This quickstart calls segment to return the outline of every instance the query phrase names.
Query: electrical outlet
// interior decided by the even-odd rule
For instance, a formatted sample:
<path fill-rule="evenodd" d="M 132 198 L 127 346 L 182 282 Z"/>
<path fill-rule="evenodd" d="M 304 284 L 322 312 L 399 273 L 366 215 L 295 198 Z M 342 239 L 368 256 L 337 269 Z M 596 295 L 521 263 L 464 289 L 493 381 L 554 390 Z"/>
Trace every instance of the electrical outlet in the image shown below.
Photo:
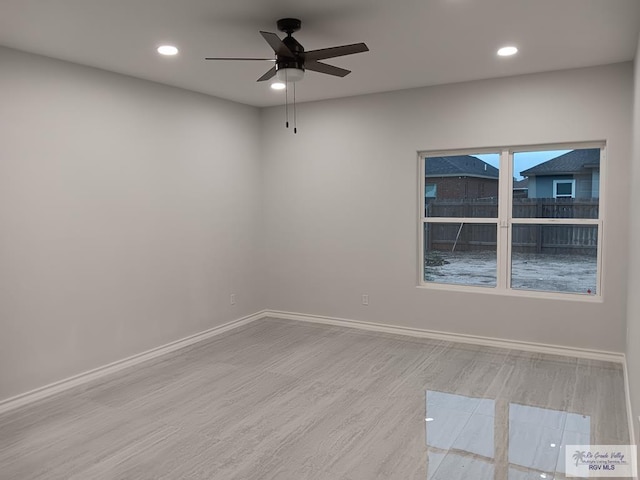
<path fill-rule="evenodd" d="M 369 295 L 367 294 L 363 294 L 362 297 L 362 305 L 364 305 L 368 306 L 369 304 Z"/>
<path fill-rule="evenodd" d="M 231 305 L 235 305 L 236 303 L 236 296 L 235 294 L 231 294 L 230 297 L 230 303 Z"/>

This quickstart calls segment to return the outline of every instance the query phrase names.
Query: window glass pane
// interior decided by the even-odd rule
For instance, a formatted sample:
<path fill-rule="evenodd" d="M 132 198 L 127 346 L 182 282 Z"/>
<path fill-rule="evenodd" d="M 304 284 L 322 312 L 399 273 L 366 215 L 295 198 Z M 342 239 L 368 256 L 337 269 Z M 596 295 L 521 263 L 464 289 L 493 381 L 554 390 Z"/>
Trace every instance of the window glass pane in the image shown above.
<path fill-rule="evenodd" d="M 573 197 L 573 181 L 557 181 L 556 188 L 556 197 L 560 196 L 564 196 Z"/>
<path fill-rule="evenodd" d="M 598 218 L 600 183 L 600 148 L 555 151 L 516 152 L 513 156 L 513 218 Z"/>
<path fill-rule="evenodd" d="M 597 251 L 598 225 L 569 225 L 523 224 L 512 226 L 511 288 L 517 289 L 543 291 L 579 293 L 590 295 L 596 294 L 597 276 Z"/>
<path fill-rule="evenodd" d="M 425 217 L 460 217 L 483 218 L 496 218 L 498 213 L 498 198 L 499 154 L 484 154 L 480 155 L 458 155 L 425 157 Z"/>
<path fill-rule="evenodd" d="M 497 224 L 441 223 L 433 223 L 429 222 L 424 224 L 425 282 L 486 286 L 496 286 L 497 262 L 496 244 L 497 232 Z"/>

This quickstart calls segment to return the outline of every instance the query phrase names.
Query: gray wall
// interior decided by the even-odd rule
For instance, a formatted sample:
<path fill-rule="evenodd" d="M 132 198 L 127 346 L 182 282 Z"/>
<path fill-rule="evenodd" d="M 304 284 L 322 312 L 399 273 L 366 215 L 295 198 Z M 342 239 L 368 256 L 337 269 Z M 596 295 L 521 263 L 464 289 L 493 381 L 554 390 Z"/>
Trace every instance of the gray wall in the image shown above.
<path fill-rule="evenodd" d="M 119 75 L 0 48 L 0 400 L 261 310 L 256 243 L 261 193 L 258 109 Z M 237 306 L 230 307 L 229 293 L 237 293 Z"/>
<path fill-rule="evenodd" d="M 633 152 L 632 169 L 630 177 L 632 187 L 631 204 L 636 207 L 631 212 L 630 220 L 631 224 L 629 259 L 629 277 L 628 288 L 630 293 L 628 297 L 628 311 L 627 355 L 628 373 L 630 384 L 630 394 L 632 402 L 633 418 L 636 436 L 636 442 L 640 445 L 640 426 L 637 420 L 640 413 L 640 294 L 640 247 L 640 191 L 637 187 L 640 183 L 640 37 L 639 39 L 635 65 L 633 115 Z"/>
<path fill-rule="evenodd" d="M 299 105 L 297 136 L 283 128 L 283 108 L 264 109 L 262 117 L 266 205 L 267 308 L 443 331 L 622 352 L 625 348 L 625 332 L 629 195 L 631 101 L 633 72 L 631 63 L 377 94 Z M 417 289 L 418 265 L 417 151 L 594 140 L 608 141 L 606 189 L 606 229 L 604 241 L 604 301 L 600 303 Z M 370 294 L 370 306 L 361 306 L 361 294 Z"/>

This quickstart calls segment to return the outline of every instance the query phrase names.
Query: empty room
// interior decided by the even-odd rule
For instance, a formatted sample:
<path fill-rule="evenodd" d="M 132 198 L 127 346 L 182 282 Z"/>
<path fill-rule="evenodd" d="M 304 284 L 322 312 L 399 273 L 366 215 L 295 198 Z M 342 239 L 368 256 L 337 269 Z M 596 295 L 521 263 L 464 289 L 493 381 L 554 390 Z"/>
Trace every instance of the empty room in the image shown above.
<path fill-rule="evenodd" d="M 0 479 L 441 480 L 522 480 L 586 478 L 636 478 L 640 417 L 640 4 L 637 0 L 535 0 L 326 1 L 2 0 L 0 7 Z"/>

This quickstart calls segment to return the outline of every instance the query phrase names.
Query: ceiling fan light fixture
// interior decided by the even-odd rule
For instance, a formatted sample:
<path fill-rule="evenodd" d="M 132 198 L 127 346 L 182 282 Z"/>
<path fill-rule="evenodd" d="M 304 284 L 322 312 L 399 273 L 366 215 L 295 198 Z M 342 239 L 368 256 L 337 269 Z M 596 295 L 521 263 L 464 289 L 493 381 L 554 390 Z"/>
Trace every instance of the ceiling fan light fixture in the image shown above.
<path fill-rule="evenodd" d="M 286 88 L 286 84 L 283 82 L 277 81 L 271 84 L 271 88 L 274 90 L 282 90 Z"/>
<path fill-rule="evenodd" d="M 305 71 L 303 69 L 295 68 L 279 68 L 276 73 L 276 77 L 280 82 L 284 83 L 288 83 L 297 82 L 303 79 Z"/>

